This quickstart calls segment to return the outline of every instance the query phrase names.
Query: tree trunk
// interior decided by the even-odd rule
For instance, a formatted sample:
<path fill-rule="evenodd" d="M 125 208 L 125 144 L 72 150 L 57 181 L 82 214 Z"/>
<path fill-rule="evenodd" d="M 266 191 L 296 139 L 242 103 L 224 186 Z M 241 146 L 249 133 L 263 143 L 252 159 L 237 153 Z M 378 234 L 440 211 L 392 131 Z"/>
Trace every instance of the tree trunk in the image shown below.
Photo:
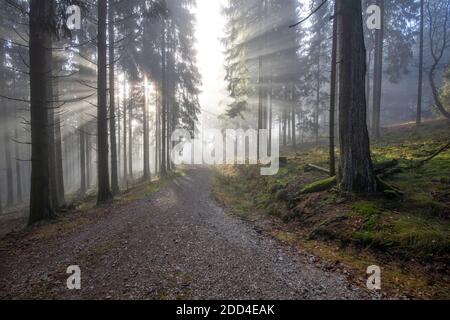
<path fill-rule="evenodd" d="M 270 86 L 268 95 L 269 103 L 268 111 L 269 113 L 269 124 L 268 122 L 269 136 L 268 153 L 271 157 L 272 155 L 272 147 L 273 127 L 273 81 L 271 77 L 270 82 Z"/>
<path fill-rule="evenodd" d="M 318 145 L 320 141 L 319 134 L 319 129 L 320 107 L 320 91 L 321 85 L 320 78 L 321 70 L 320 66 L 321 44 L 319 44 L 319 51 L 317 57 L 317 66 L 316 75 L 317 79 L 316 88 L 316 101 L 314 113 L 314 131 L 315 141 L 316 145 Z"/>
<path fill-rule="evenodd" d="M 124 75 L 123 94 L 123 158 L 124 182 L 127 190 L 129 186 L 128 183 L 128 169 L 127 140 L 128 139 L 127 134 L 127 111 L 126 90 L 126 78 Z"/>
<path fill-rule="evenodd" d="M 97 37 L 98 45 L 98 78 L 97 125 L 97 137 L 98 141 L 97 146 L 98 192 L 97 199 L 98 203 L 106 202 L 112 198 L 112 194 L 110 189 L 109 172 L 109 164 L 108 127 L 107 96 L 107 49 L 106 40 L 107 18 L 107 0 L 98 0 L 98 33 Z"/>
<path fill-rule="evenodd" d="M 377 4 L 378 4 L 381 10 L 381 29 L 375 31 L 375 49 L 374 72 L 373 102 L 372 111 L 372 136 L 375 138 L 380 138 L 381 134 L 381 105 L 382 91 L 383 69 L 383 57 L 384 35 L 384 21 L 385 9 L 384 11 L 385 0 L 378 0 Z"/>
<path fill-rule="evenodd" d="M 1 107 L 2 109 L 0 115 L 2 119 L 3 125 L 2 124 L 3 133 L 4 153 L 6 177 L 6 207 L 11 207 L 14 205 L 13 168 L 12 162 L 11 141 L 11 123 L 10 125 L 11 117 L 11 106 L 8 101 L 8 103 L 4 103 Z M 1 87 L 2 88 L 6 87 L 5 80 L 5 76 L 3 68 L 4 58 L 5 53 L 3 44 L 1 42 L 0 57 L 2 64 L 0 67 L 0 72 L 2 72 Z"/>
<path fill-rule="evenodd" d="M 55 155 L 56 187 L 57 204 L 58 208 L 63 208 L 66 204 L 65 199 L 64 176 L 63 168 L 62 147 L 61 119 L 61 110 L 57 109 L 59 110 L 54 110 L 54 127 Z M 58 79 L 61 64 L 59 62 L 57 57 L 54 54 L 52 58 L 53 68 L 53 73 L 55 78 L 53 80 L 53 96 L 54 101 L 60 100 L 59 83 L 59 77 Z M 54 105 L 55 106 L 59 105 L 56 102 Z"/>
<path fill-rule="evenodd" d="M 296 85 L 292 84 L 291 100 L 292 116 L 291 114 L 292 138 L 292 144 L 294 148 L 297 146 L 296 131 L 296 113 L 295 94 L 295 86 Z"/>
<path fill-rule="evenodd" d="M 340 125 L 340 143 L 341 153 L 340 162 L 339 183 L 342 190 L 350 192 L 372 193 L 377 191 L 377 183 L 373 168 L 370 151 L 370 143 L 366 120 L 365 78 L 366 74 L 366 53 L 364 41 L 361 0 L 337 1 L 338 9 L 338 28 L 340 36 L 340 102 L 340 113 L 339 117 Z"/>
<path fill-rule="evenodd" d="M 150 157 L 150 131 L 149 116 L 150 90 L 149 75 L 151 74 L 150 69 L 151 61 L 148 61 L 145 66 L 145 71 L 144 69 L 145 77 L 144 97 L 143 114 L 143 181 L 151 180 Z M 152 41 L 149 40 L 151 28 L 150 22 L 151 21 L 147 20 L 143 22 L 143 55 L 147 57 L 151 56 L 152 48 Z"/>
<path fill-rule="evenodd" d="M 33 224 L 39 221 L 54 217 L 54 213 L 51 207 L 49 185 L 49 157 L 48 134 L 49 129 L 48 116 L 48 104 L 52 97 L 48 95 L 48 83 L 50 80 L 49 75 L 51 75 L 51 49 L 52 44 L 50 32 L 41 21 L 49 21 L 51 18 L 54 2 L 52 1 L 30 0 L 29 18 L 29 46 L 30 68 L 30 94 L 31 102 L 30 107 L 31 129 L 32 153 L 32 165 L 30 195 L 30 208 L 29 225 Z"/>
<path fill-rule="evenodd" d="M 58 194 L 57 178 L 56 177 L 57 173 L 56 164 L 56 159 L 55 136 L 55 108 L 57 107 L 57 103 L 49 103 L 48 108 L 48 118 L 49 116 L 48 122 L 49 126 L 48 130 L 49 160 L 50 187 L 50 196 L 52 208 L 55 212 L 59 211 Z M 53 77 L 48 83 L 47 89 L 48 91 L 48 96 L 53 100 L 58 101 L 55 96 L 53 88 Z M 52 56 L 52 61 L 54 58 Z"/>
<path fill-rule="evenodd" d="M 175 93 L 175 82 L 171 76 L 175 71 L 174 50 L 173 38 L 168 37 L 167 46 L 170 59 L 166 59 L 167 67 L 168 72 L 166 77 L 167 85 L 167 94 L 166 121 L 167 121 L 166 128 L 166 168 L 167 172 L 172 172 L 171 149 L 172 144 L 171 139 L 171 134 L 173 129 L 175 113 L 174 107 Z M 170 33 L 167 34 L 170 35 Z"/>
<path fill-rule="evenodd" d="M 422 107 L 423 85 L 423 75 L 424 53 L 424 0 L 421 0 L 420 17 L 420 32 L 419 59 L 419 75 L 417 105 L 416 124 L 419 125 L 422 123 Z"/>
<path fill-rule="evenodd" d="M 18 133 L 18 129 L 16 127 L 15 132 L 15 141 L 16 139 L 15 146 L 16 167 L 16 187 L 17 199 L 17 203 L 22 204 L 23 200 L 22 181 L 21 157 L 21 156 L 19 143 L 17 142 L 19 139 Z"/>
<path fill-rule="evenodd" d="M 151 178 L 150 173 L 150 152 L 149 147 L 150 149 L 149 122 L 148 110 L 149 96 L 149 91 L 147 85 L 144 89 L 144 94 L 143 117 L 143 154 L 144 152 L 143 159 L 143 181 L 147 181 Z"/>
<path fill-rule="evenodd" d="M 156 91 L 156 96 L 155 100 L 156 104 L 155 119 L 156 124 L 155 133 L 155 174 L 159 174 L 160 156 L 160 120 L 161 122 L 160 113 L 161 113 L 160 106 L 160 90 L 159 87 Z"/>
<path fill-rule="evenodd" d="M 283 111 L 282 118 L 282 128 L 283 146 L 286 147 L 287 145 L 287 113 L 286 106 Z"/>
<path fill-rule="evenodd" d="M 281 131 L 283 131 L 282 124 L 282 116 L 278 116 L 278 130 L 280 145 L 282 141 L 283 132 Z"/>
<path fill-rule="evenodd" d="M 3 88 L 5 87 L 5 81 L 4 62 L 5 55 L 4 48 L 4 43 L 0 41 L 0 87 Z M 2 187 L 2 183 L 0 183 L 0 214 L 3 213 L 2 194 L 3 196 Z M 0 102 L 3 107 L 4 102 L 5 103 L 3 98 L 0 98 Z M 0 22 L 3 23 L 2 17 L 0 15 Z M 0 111 L 0 115 L 2 115 L 3 117 L 3 115 Z"/>
<path fill-rule="evenodd" d="M 167 122 L 166 124 L 167 118 L 167 93 L 166 70 L 166 26 L 164 20 L 163 25 L 163 29 L 161 50 L 162 64 L 162 89 L 161 124 L 161 176 L 163 177 L 167 175 L 166 156 L 166 130 Z"/>
<path fill-rule="evenodd" d="M 260 134 L 259 134 L 264 127 L 264 101 L 265 97 L 264 90 L 264 83 L 263 64 L 262 47 L 260 42 L 260 44 L 258 49 L 260 53 L 258 60 L 258 105 L 257 126 L 258 130 L 257 139 L 257 158 L 259 162 L 261 152 L 260 147 L 261 146 L 260 139 Z M 259 9 L 259 17 L 261 21 L 265 19 L 266 4 L 266 0 L 263 0 L 261 4 L 258 9 Z M 259 23 L 259 32 L 262 33 L 263 31 L 261 27 L 263 23 Z"/>
<path fill-rule="evenodd" d="M 120 109 L 120 94 L 118 91 L 117 93 L 116 99 L 117 103 L 117 111 L 116 116 L 117 122 L 116 120 L 117 132 L 117 166 L 118 182 L 119 188 L 120 190 L 120 186 L 121 172 L 122 166 L 121 162 L 122 160 L 121 149 L 122 143 L 121 138 L 122 140 L 121 125 L 122 123 Z M 120 85 L 119 83 L 118 86 Z"/>
<path fill-rule="evenodd" d="M 436 82 L 434 78 L 434 75 L 439 64 L 439 62 L 435 62 L 431 67 L 429 73 L 429 80 L 433 95 L 435 103 L 436 106 L 443 116 L 450 120 L 450 112 L 446 110 L 440 98 L 440 93 L 439 89 L 436 84 Z"/>
<path fill-rule="evenodd" d="M 83 126 L 79 128 L 79 140 L 80 162 L 80 196 L 83 197 L 85 196 L 87 190 L 86 173 L 86 131 L 85 133 L 86 126 Z"/>
<path fill-rule="evenodd" d="M 128 160 L 128 172 L 129 180 L 132 186 L 133 186 L 134 182 L 133 169 L 133 129 L 132 125 L 133 113 L 133 109 L 134 105 L 133 96 L 131 96 L 130 101 L 128 107 Z"/>
<path fill-rule="evenodd" d="M 67 189 L 69 184 L 69 180 L 68 173 L 69 164 L 68 157 L 69 159 L 68 150 L 67 135 L 64 139 L 63 146 L 63 166 L 64 180 L 65 186 L 64 184 L 65 189 Z"/>
<path fill-rule="evenodd" d="M 371 115 L 370 110 L 371 110 L 370 106 L 371 90 L 372 90 L 371 85 L 372 78 L 371 77 L 372 54 L 373 49 L 371 48 L 370 48 L 367 54 L 367 61 L 368 59 L 367 67 L 366 86 L 366 90 L 367 110 L 367 121 L 369 129 L 370 131 L 371 121 Z"/>
<path fill-rule="evenodd" d="M 335 136 L 335 122 L 336 104 L 337 70 L 337 52 L 338 42 L 337 44 L 338 36 L 338 15 L 337 6 L 335 3 L 333 25 L 332 48 L 331 74 L 330 85 L 330 112 L 329 119 L 330 117 L 329 130 L 329 155 L 330 161 L 329 165 L 330 175 L 332 177 L 336 175 L 336 164 L 335 143 L 336 145 Z"/>
<path fill-rule="evenodd" d="M 60 208 L 66 206 L 65 196 L 64 179 L 63 165 L 62 150 L 62 141 L 61 124 L 61 120 L 59 112 L 55 116 L 55 138 L 56 146 L 55 144 L 56 160 L 56 173 L 58 193 L 58 204 Z"/>
<path fill-rule="evenodd" d="M 7 194 L 6 203 L 6 207 L 12 207 L 14 204 L 14 189 L 13 168 L 12 161 L 11 142 L 9 121 L 10 119 L 6 116 L 6 122 L 4 136 L 4 144 L 5 158 L 6 174 Z"/>
<path fill-rule="evenodd" d="M 429 80 L 436 108 L 440 111 L 443 116 L 450 120 L 450 112 L 445 108 L 441 99 L 440 98 L 440 91 L 436 84 L 434 76 L 442 58 L 444 57 L 444 54 L 448 48 L 447 41 L 448 43 L 448 34 L 450 31 L 448 27 L 448 23 L 450 22 L 450 10 L 446 10 L 445 13 L 446 15 L 442 24 L 442 31 L 440 30 L 441 26 L 438 26 L 439 23 L 435 20 L 438 18 L 433 15 L 437 13 L 432 11 L 430 1 L 427 4 L 428 17 L 429 25 L 429 45 L 433 63 L 429 71 Z M 442 33 L 441 40 L 437 35 Z"/>
<path fill-rule="evenodd" d="M 287 110 L 287 116 L 288 134 L 288 144 L 292 142 L 292 130 L 291 123 L 292 125 L 291 118 L 291 114 L 290 110 Z M 289 109 L 289 97 L 286 101 L 287 102 L 287 106 Z"/>
<path fill-rule="evenodd" d="M 166 170 L 170 173 L 172 169 L 171 167 L 170 146 L 171 146 L 170 135 L 172 128 L 171 123 L 172 125 L 171 118 L 171 112 L 173 105 L 173 99 L 172 95 L 173 91 L 171 90 L 170 89 L 170 72 L 167 77 L 168 85 L 167 84 L 168 91 L 167 89 L 168 95 L 167 101 L 166 118 L 167 123 L 166 126 Z M 168 69 L 171 70 L 173 69 Z"/>
<path fill-rule="evenodd" d="M 73 153 L 72 157 L 71 170 L 72 181 L 71 185 L 75 185 L 79 180 L 79 169 L 78 165 L 80 161 L 80 150 L 74 150 Z M 79 144 L 78 138 L 78 134 L 75 130 L 71 135 L 71 139 L 70 148 Z"/>
<path fill-rule="evenodd" d="M 258 130 L 257 141 L 257 158 L 259 161 L 261 152 L 260 147 L 261 143 L 260 142 L 260 136 L 259 131 L 260 133 L 262 128 L 263 130 L 263 101 L 264 97 L 263 88 L 263 58 L 261 55 L 258 60 L 259 61 L 258 68 L 258 121 L 257 126 Z"/>
<path fill-rule="evenodd" d="M 84 132 L 85 142 L 86 165 L 86 191 L 90 190 L 92 180 L 93 180 L 91 176 L 92 171 L 91 168 L 91 156 L 92 158 L 91 151 L 91 144 L 90 129 L 91 123 L 89 122 L 88 124 L 84 126 L 85 128 Z"/>
<path fill-rule="evenodd" d="M 110 113 L 109 117 L 110 127 L 110 135 L 111 157 L 111 189 L 113 194 L 115 195 L 119 193 L 118 169 L 118 165 L 117 161 L 118 157 L 117 152 L 116 120 L 115 90 L 115 52 L 114 48 L 115 46 L 114 13 L 113 2 L 112 0 L 108 0 L 109 7 L 108 14 L 109 56 L 109 109 Z"/>

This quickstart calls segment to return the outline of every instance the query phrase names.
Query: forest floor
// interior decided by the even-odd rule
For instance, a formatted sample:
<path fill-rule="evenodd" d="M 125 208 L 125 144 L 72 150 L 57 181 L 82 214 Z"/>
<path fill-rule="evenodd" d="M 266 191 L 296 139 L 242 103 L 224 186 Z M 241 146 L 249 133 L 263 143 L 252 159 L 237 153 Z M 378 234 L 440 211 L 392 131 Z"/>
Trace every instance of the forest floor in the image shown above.
<path fill-rule="evenodd" d="M 262 232 L 251 223 L 228 213 L 217 203 L 212 194 L 213 172 L 205 168 L 192 168 L 163 181 L 141 185 L 107 205 L 97 208 L 93 201 L 80 206 L 73 212 L 64 215 L 57 220 L 10 234 L 0 241 L 0 299 L 364 299 L 377 297 L 347 280 L 346 274 L 328 270 L 312 255 L 301 252 Z M 78 265 L 81 269 L 81 291 L 69 291 L 66 286 L 67 276 L 66 269 L 72 265 Z"/>
<path fill-rule="evenodd" d="M 375 142 L 372 151 L 375 163 L 398 159 L 400 170 L 382 178 L 404 194 L 399 196 L 390 193 L 371 196 L 359 196 L 344 194 L 336 189 L 305 195 L 300 192 L 305 187 L 327 178 L 326 174 L 304 169 L 310 164 L 328 168 L 328 156 L 326 147 L 307 146 L 299 149 L 287 149 L 283 151 L 288 163 L 274 177 L 261 177 L 258 168 L 249 166 L 232 167 L 228 166 L 218 168 L 214 184 L 214 193 L 217 199 L 236 215 L 252 223 L 265 234 L 269 234 L 291 248 L 312 254 L 331 271 L 347 274 L 352 281 L 362 287 L 367 281 L 365 274 L 368 266 L 377 265 L 382 269 L 382 298 L 446 299 L 450 297 L 450 150 L 441 153 L 430 161 L 414 169 L 408 169 L 419 160 L 427 158 L 450 141 L 450 130 L 446 121 L 427 122 L 419 129 L 414 125 L 400 125 L 386 128 L 382 140 Z"/>

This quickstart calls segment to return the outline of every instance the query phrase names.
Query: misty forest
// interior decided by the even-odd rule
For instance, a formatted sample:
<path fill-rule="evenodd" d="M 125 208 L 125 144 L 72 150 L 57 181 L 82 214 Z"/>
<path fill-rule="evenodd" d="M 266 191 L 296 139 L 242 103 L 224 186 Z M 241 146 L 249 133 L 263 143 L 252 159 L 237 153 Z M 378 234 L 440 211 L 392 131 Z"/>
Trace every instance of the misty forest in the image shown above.
<path fill-rule="evenodd" d="M 147 299 L 151 300 L 206 299 L 450 299 L 450 0 L 1 0 L 0 17 L 0 299 Z M 242 133 L 245 161 L 228 162 L 231 152 L 239 149 L 238 137 L 231 146 L 209 132 L 224 133 L 231 131 Z M 70 265 L 81 269 L 81 283 L 70 289 L 66 284 Z M 177 150 L 173 132 L 184 132 L 197 141 Z M 273 175 L 260 174 L 268 156 L 279 167 Z M 382 283 L 368 284 L 369 268 L 381 269 Z M 175 158 L 204 160 L 207 155 L 214 163 L 178 162 Z"/>

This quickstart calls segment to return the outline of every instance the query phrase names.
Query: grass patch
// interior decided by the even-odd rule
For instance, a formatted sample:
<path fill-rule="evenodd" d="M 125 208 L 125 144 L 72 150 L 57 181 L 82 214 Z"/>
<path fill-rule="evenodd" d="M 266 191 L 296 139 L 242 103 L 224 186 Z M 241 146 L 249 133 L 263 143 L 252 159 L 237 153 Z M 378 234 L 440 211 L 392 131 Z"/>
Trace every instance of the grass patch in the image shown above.
<path fill-rule="evenodd" d="M 382 212 L 379 208 L 377 204 L 372 202 L 366 201 L 360 201 L 354 203 L 352 209 L 356 212 L 363 215 L 368 216 L 380 215 Z"/>
<path fill-rule="evenodd" d="M 408 216 L 403 214 L 398 217 L 394 222 L 382 226 L 378 226 L 379 220 L 373 217 L 366 221 L 361 231 L 359 231 L 353 234 L 353 239 L 362 244 L 384 250 L 392 249 L 399 254 L 405 255 L 409 257 L 416 257 L 424 259 L 429 258 L 434 258 L 435 255 L 444 255 L 450 253 L 450 224 L 438 221 L 434 221 L 427 218 L 412 215 Z"/>

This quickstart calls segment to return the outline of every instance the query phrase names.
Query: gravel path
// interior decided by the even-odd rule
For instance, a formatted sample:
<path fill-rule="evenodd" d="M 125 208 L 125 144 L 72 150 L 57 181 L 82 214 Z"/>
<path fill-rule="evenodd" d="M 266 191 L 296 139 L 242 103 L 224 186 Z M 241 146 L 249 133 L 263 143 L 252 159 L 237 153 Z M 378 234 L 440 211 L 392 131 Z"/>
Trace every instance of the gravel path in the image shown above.
<path fill-rule="evenodd" d="M 118 206 L 99 209 L 92 218 L 77 217 L 73 222 L 73 230 L 65 225 L 62 235 L 56 231 L 47 235 L 38 230 L 28 231 L 16 239 L 0 244 L 0 299 L 36 298 L 50 299 L 349 299 L 367 298 L 364 292 L 348 283 L 343 276 L 321 270 L 304 256 L 293 252 L 276 241 L 257 232 L 251 224 L 229 215 L 214 200 L 211 193 L 211 173 L 206 169 L 194 169 L 187 172 L 185 176 L 178 178 L 163 190 L 144 200 Z M 66 270 L 69 265 L 80 265 L 82 272 L 82 290 L 70 291 L 66 289 Z M 72 223 L 69 219 L 64 223 Z"/>

